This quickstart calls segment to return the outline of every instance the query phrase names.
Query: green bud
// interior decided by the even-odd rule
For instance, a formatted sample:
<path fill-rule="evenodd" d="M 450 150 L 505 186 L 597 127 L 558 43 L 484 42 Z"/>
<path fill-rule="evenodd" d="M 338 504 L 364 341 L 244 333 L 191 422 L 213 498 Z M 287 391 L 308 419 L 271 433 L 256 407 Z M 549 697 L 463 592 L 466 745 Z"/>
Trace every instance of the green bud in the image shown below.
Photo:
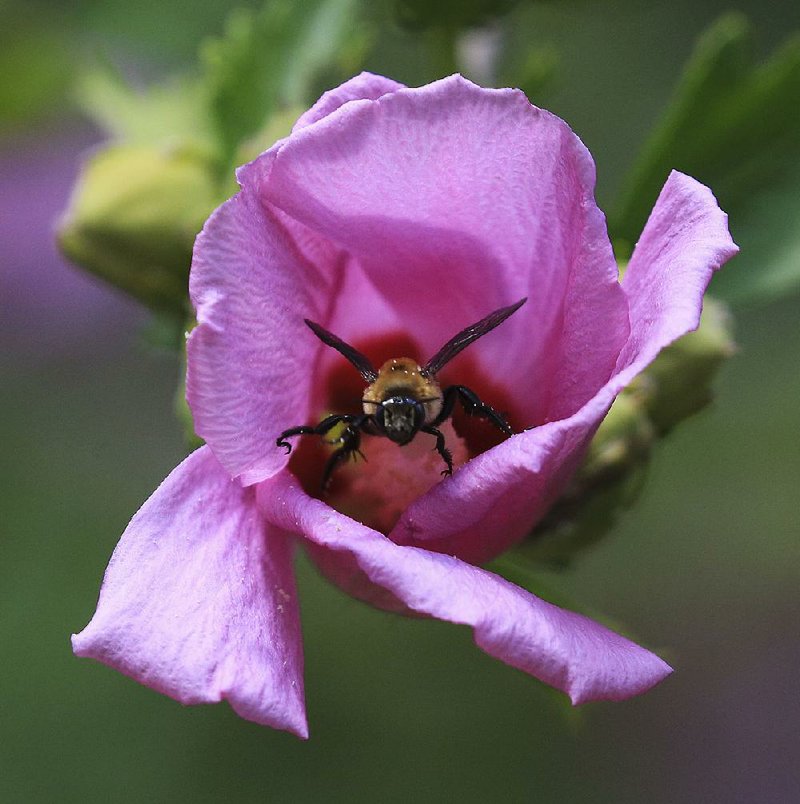
<path fill-rule="evenodd" d="M 141 146 L 115 145 L 92 155 L 84 166 L 68 208 L 59 226 L 58 240 L 61 250 L 69 259 L 139 299 L 152 308 L 185 316 L 188 305 L 187 280 L 194 238 L 219 200 L 209 163 L 200 154 L 186 150 Z"/>
<path fill-rule="evenodd" d="M 736 350 L 732 335 L 732 318 L 726 305 L 720 301 L 706 297 L 700 325 L 696 331 L 689 333 L 665 349 L 639 379 L 650 386 L 646 406 L 649 417 L 659 433 L 665 433 L 682 420 L 705 407 L 712 399 L 712 382 L 718 370 L 726 359 L 732 356 Z"/>
<path fill-rule="evenodd" d="M 647 415 L 644 404 L 646 398 L 636 385 L 626 389 L 618 396 L 593 438 L 583 462 L 575 478 L 580 493 L 622 476 L 634 465 L 646 459 L 655 437 L 654 429 Z"/>
<path fill-rule="evenodd" d="M 600 539 L 611 529 L 620 513 L 632 504 L 640 492 L 650 451 L 655 439 L 655 432 L 646 412 L 641 393 L 635 389 L 626 389 L 617 398 L 593 438 L 583 462 L 567 490 L 517 551 L 525 559 L 558 567 L 566 567 L 575 553 Z"/>
<path fill-rule="evenodd" d="M 558 567 L 566 567 L 578 551 L 600 540 L 614 525 L 619 515 L 633 503 L 641 490 L 651 452 L 659 436 L 665 434 L 683 419 L 698 411 L 712 399 L 711 383 L 722 362 L 734 353 L 735 347 L 731 335 L 731 317 L 725 305 L 711 298 L 706 298 L 700 327 L 663 350 L 656 360 L 619 395 L 592 440 L 583 462 L 567 490 L 522 545 L 516 548 L 517 555 L 526 560 Z"/>

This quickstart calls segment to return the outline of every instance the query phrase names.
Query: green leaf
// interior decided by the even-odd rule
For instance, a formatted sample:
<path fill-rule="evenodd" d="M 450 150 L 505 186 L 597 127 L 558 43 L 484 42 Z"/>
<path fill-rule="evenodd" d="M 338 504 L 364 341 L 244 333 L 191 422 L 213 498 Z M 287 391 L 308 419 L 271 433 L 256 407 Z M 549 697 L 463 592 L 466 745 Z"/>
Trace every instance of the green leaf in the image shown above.
<path fill-rule="evenodd" d="M 260 11 L 238 10 L 229 16 L 223 37 L 206 41 L 200 52 L 200 69 L 195 76 L 179 75 L 142 90 L 132 88 L 111 64 L 95 65 L 85 73 L 77 88 L 79 102 L 92 118 L 116 140 L 131 145 L 187 147 L 210 154 L 216 162 L 218 177 L 230 175 L 238 150 L 250 140 L 276 127 L 274 122 L 307 107 L 317 94 L 316 81 L 326 69 L 338 78 L 337 66 L 356 72 L 363 60 L 370 42 L 363 27 L 356 30 L 352 23 L 359 0 L 270 0 Z M 262 141 L 260 151 L 273 143 Z"/>
<path fill-rule="evenodd" d="M 13 14 L 4 14 L 0 19 L 3 29 L 0 33 L 0 130 L 23 126 L 63 111 L 65 91 L 72 76 L 74 66 L 66 35 L 56 30 L 42 27 L 40 20 L 38 24 Z"/>
<path fill-rule="evenodd" d="M 324 70 L 342 57 L 340 51 L 346 59 L 354 50 L 358 52 L 364 43 L 363 32 L 353 36 L 353 23 L 359 0 L 326 0 L 319 3 L 301 30 L 296 42 L 291 44 L 291 52 L 287 61 L 281 96 L 282 103 L 288 106 L 295 105 L 305 107 L 316 99 L 311 93 L 315 82 Z"/>
<path fill-rule="evenodd" d="M 787 167 L 784 175 L 770 186 L 763 189 L 746 204 L 731 207 L 732 231 L 741 251 L 732 264 L 719 273 L 714 281 L 713 291 L 733 303 L 742 303 L 752 300 L 767 301 L 796 291 L 800 285 L 800 173 L 800 159 L 794 164 Z"/>
<path fill-rule="evenodd" d="M 79 103 L 89 116 L 114 139 L 127 144 L 152 146 L 192 144 L 196 148 L 211 147 L 211 126 L 206 107 L 205 89 L 200 82 L 185 76 L 177 76 L 143 90 L 132 88 L 110 63 L 93 66 L 81 78 L 76 89 Z"/>
<path fill-rule="evenodd" d="M 200 54 L 204 69 L 204 82 L 208 88 L 210 112 L 219 143 L 221 164 L 226 170 L 240 143 L 264 128 L 269 118 L 292 106 L 306 106 L 313 98 L 313 85 L 320 72 L 334 63 L 341 52 L 348 53 L 347 41 L 354 36 L 352 20 L 359 0 L 271 0 L 259 13 L 241 9 L 230 17 L 223 38 L 208 41 Z"/>
<path fill-rule="evenodd" d="M 617 203 L 608 218 L 613 238 L 635 243 L 669 171 L 674 168 L 689 173 L 710 186 L 729 215 L 732 234 L 742 247 L 742 254 L 715 280 L 714 294 L 735 301 L 768 297 L 800 285 L 800 262 L 795 258 L 800 244 L 796 226 L 786 224 L 800 207 L 800 102 L 800 34 L 792 37 L 762 65 L 754 61 L 751 26 L 743 15 L 733 12 L 720 18 L 698 43 L 664 115 L 654 129 L 624 183 Z"/>
<path fill-rule="evenodd" d="M 488 24 L 498 17 L 508 13 L 520 0 L 441 0 L 435 3 L 428 0 L 395 0 L 395 13 L 397 21 L 402 25 L 413 30 L 440 27 L 456 30 Z"/>

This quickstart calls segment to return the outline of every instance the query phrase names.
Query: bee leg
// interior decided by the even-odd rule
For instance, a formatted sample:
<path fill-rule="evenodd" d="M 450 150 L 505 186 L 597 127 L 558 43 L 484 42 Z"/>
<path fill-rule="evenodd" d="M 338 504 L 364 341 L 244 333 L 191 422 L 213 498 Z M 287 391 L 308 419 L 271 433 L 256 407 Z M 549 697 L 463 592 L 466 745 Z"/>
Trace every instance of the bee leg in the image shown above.
<path fill-rule="evenodd" d="M 441 472 L 442 476 L 446 476 L 451 475 L 453 470 L 452 455 L 445 445 L 445 438 L 442 432 L 432 425 L 425 425 L 420 428 L 421 431 L 436 436 L 436 442 L 435 448 L 446 464 L 447 468 Z"/>
<path fill-rule="evenodd" d="M 276 446 L 285 448 L 286 455 L 290 453 L 292 449 L 292 445 L 284 439 L 295 436 L 305 434 L 315 434 L 315 428 L 310 426 L 298 426 L 284 430 L 276 440 Z"/>
<path fill-rule="evenodd" d="M 343 422 L 349 425 L 353 422 L 364 417 L 347 414 L 335 414 L 325 418 L 317 426 L 299 426 L 288 429 L 281 433 L 276 440 L 276 446 L 285 448 L 287 455 L 291 452 L 292 447 L 285 439 L 295 436 L 307 434 L 324 435 L 332 429 L 338 424 Z"/>
<path fill-rule="evenodd" d="M 360 430 L 370 417 L 368 415 L 356 416 L 339 417 L 340 421 L 347 421 L 347 425 L 340 438 L 342 446 L 331 454 L 326 464 L 322 480 L 322 489 L 323 493 L 328 490 L 334 470 L 352 456 L 361 455 L 360 448 L 361 435 Z"/>
<path fill-rule="evenodd" d="M 485 418 L 507 435 L 512 435 L 513 431 L 502 414 L 490 406 L 483 403 L 475 393 L 465 386 L 456 385 L 448 387 L 444 392 L 442 410 L 433 425 L 439 424 L 451 415 L 456 399 L 459 399 L 465 411 L 469 415 Z"/>

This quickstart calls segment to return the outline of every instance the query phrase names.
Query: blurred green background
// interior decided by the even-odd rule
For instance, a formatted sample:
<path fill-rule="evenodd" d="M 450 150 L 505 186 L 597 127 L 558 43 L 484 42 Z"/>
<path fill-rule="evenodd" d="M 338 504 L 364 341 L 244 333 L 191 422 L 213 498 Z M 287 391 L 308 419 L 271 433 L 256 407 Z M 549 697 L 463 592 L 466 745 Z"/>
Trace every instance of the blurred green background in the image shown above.
<path fill-rule="evenodd" d="M 678 155 L 727 199 L 734 236 L 751 250 L 726 269 L 746 277 L 711 287 L 736 303 L 738 354 L 722 371 L 716 405 L 683 424 L 656 451 L 643 495 L 604 541 L 547 581 L 580 603 L 611 617 L 667 657 L 677 669 L 672 677 L 641 699 L 571 710 L 548 688 L 476 650 L 467 631 L 436 622 L 408 621 L 370 610 L 333 589 L 300 562 L 310 742 L 239 720 L 225 705 L 187 709 L 98 664 L 72 658 L 68 637 L 91 617 L 106 561 L 130 516 L 185 452 L 182 430 L 172 411 L 181 366 L 143 307 L 63 262 L 53 247 L 54 221 L 65 207 L 83 156 L 106 137 L 76 106 L 76 82 L 107 60 L 139 86 L 191 67 L 202 42 L 222 32 L 231 3 L 79 2 L 0 3 L 0 601 L 0 801 L 329 801 L 795 802 L 800 788 L 800 699 L 795 682 L 800 659 L 800 339 L 798 162 L 800 83 L 788 79 L 774 115 L 734 113 L 750 97 L 738 84 L 720 109 L 711 101 L 688 106 L 707 132 L 720 120 L 731 124 L 692 156 L 693 135 L 676 123 Z M 351 8 L 349 58 L 308 78 L 315 93 L 360 65 L 415 85 L 457 67 L 481 80 L 480 42 L 496 43 L 495 82 L 523 85 L 533 101 L 563 116 L 586 142 L 598 163 L 598 196 L 624 249 L 625 221 L 635 220 L 637 178 L 629 170 L 666 106 L 699 37 L 730 5 L 710 0 L 645 3 L 593 0 L 441 3 L 432 27 L 423 3 L 381 1 Z M 767 59 L 800 25 L 797 2 L 737 2 L 752 24 L 756 61 Z M 714 162 L 714 146 L 732 130 L 745 172 Z M 773 274 L 765 289 L 750 280 L 769 257 Z M 466 11 L 483 27 L 481 36 L 461 28 Z M 783 121 L 779 132 L 763 131 L 766 118 Z M 670 152 L 668 137 L 652 147 L 657 156 Z M 770 92 L 766 78 L 756 86 L 761 98 Z"/>

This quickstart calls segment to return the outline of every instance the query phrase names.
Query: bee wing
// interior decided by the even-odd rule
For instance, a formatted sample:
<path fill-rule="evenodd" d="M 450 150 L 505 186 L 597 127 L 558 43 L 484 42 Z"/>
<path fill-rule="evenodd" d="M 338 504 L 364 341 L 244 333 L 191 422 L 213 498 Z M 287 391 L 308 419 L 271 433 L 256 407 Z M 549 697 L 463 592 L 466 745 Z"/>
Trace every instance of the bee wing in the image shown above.
<path fill-rule="evenodd" d="M 512 305 L 498 309 L 476 323 L 471 325 L 460 332 L 448 341 L 428 362 L 421 370 L 424 375 L 434 375 L 459 353 L 476 340 L 495 328 L 511 315 L 527 301 L 527 296 Z"/>
<path fill-rule="evenodd" d="M 304 319 L 306 324 L 322 342 L 340 352 L 359 372 L 366 382 L 371 383 L 377 379 L 378 375 L 367 357 L 318 324 L 308 319 Z"/>

